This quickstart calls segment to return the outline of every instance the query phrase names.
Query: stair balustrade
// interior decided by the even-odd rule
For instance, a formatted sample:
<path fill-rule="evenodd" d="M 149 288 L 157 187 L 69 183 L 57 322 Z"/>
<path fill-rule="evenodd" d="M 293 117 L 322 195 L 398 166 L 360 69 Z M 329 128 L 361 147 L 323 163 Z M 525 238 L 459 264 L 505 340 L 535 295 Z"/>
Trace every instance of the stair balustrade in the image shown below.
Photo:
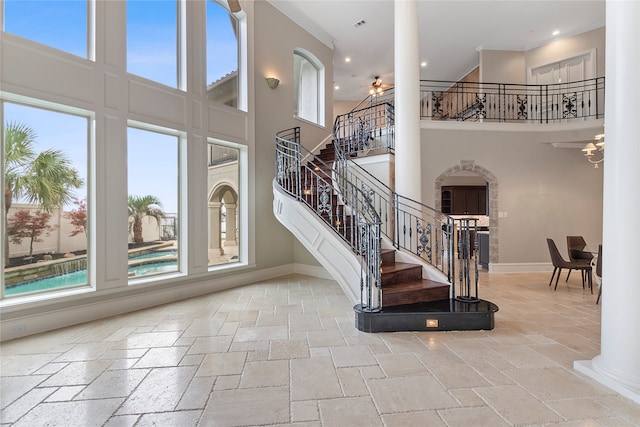
<path fill-rule="evenodd" d="M 477 237 L 477 220 L 465 220 L 455 219 L 422 203 L 398 194 L 366 170 L 353 161 L 354 157 L 370 151 L 369 147 L 374 146 L 380 152 L 388 152 L 393 150 L 395 141 L 393 129 L 393 105 L 389 100 L 389 90 L 381 96 L 370 96 L 368 107 L 356 109 L 346 114 L 337 117 L 334 126 L 335 169 L 341 179 L 339 187 L 344 188 L 348 185 L 359 188 L 376 211 L 381 222 L 381 231 L 393 244 L 397 249 L 402 249 L 420 258 L 444 274 L 452 287 L 452 296 L 466 302 L 477 301 L 478 280 Z M 469 244 L 473 241 L 473 247 Z"/>
<path fill-rule="evenodd" d="M 360 298 L 363 311 L 372 312 L 380 311 L 382 307 L 381 274 L 381 245 L 380 220 L 368 197 L 359 188 L 343 179 L 333 167 L 301 146 L 300 127 L 280 131 L 276 136 L 276 181 L 281 188 L 297 200 L 305 204 L 348 244 L 360 261 Z M 338 188 L 336 181 L 342 182 L 343 186 Z"/>

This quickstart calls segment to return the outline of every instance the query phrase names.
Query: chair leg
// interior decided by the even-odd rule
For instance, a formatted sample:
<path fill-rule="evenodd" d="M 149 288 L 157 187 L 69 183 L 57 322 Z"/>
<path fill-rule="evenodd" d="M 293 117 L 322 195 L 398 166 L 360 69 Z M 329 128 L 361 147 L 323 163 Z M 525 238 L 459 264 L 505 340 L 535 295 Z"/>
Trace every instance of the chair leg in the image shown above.
<path fill-rule="evenodd" d="M 555 267 L 554 268 L 549 284 L 549 286 L 551 286 L 557 270 L 559 268 Z"/>
<path fill-rule="evenodd" d="M 558 281 L 560 277 L 562 268 L 559 268 L 558 275 L 557 275 L 555 284 L 554 291 L 557 290 Z"/>
<path fill-rule="evenodd" d="M 568 280 L 570 276 L 572 269 L 569 269 L 568 271 L 567 278 L 566 276 L 565 282 L 568 282 Z"/>
<path fill-rule="evenodd" d="M 592 272 L 590 268 L 589 270 L 585 270 L 588 280 L 588 285 L 590 289 L 591 293 L 592 294 L 593 294 L 592 279 Z"/>
<path fill-rule="evenodd" d="M 602 291 L 602 283 L 601 281 L 599 288 L 598 296 L 597 299 L 596 304 L 600 304 L 599 303 L 601 297 Z"/>

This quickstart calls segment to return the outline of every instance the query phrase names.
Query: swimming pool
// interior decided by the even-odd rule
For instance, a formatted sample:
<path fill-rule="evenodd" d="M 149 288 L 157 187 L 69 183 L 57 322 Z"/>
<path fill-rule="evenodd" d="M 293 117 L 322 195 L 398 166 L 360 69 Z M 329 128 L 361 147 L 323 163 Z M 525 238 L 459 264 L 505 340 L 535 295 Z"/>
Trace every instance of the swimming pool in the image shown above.
<path fill-rule="evenodd" d="M 5 295 L 13 295 L 55 289 L 65 287 L 78 286 L 85 285 L 88 281 L 87 274 L 87 270 L 83 269 L 69 273 L 62 274 L 55 276 L 33 280 L 5 287 Z M 128 267 L 129 276 L 134 277 L 176 271 L 178 268 L 177 259 L 165 259 L 165 260 L 154 262 L 138 262 Z M 172 250 L 168 251 L 157 251 L 131 257 L 128 261 L 137 261 L 152 260 L 155 258 L 170 256 L 177 257 L 177 250 Z"/>

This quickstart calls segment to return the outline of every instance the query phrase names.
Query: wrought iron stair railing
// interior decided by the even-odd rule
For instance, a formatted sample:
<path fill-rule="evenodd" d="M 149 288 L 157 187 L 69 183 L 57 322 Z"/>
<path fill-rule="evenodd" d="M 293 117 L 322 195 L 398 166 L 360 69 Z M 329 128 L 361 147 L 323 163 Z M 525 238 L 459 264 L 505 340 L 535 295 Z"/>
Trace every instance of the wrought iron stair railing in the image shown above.
<path fill-rule="evenodd" d="M 340 187 L 350 185 L 359 188 L 369 200 L 380 217 L 382 234 L 388 237 L 396 248 L 404 250 L 420 258 L 444 274 L 452 287 L 452 296 L 467 301 L 477 300 L 478 273 L 477 256 L 477 220 L 471 219 L 457 220 L 422 203 L 400 195 L 351 159 L 367 152 L 373 147 L 382 152 L 392 151 L 394 147 L 393 116 L 393 105 L 383 96 L 378 95 L 370 98 L 370 105 L 337 117 L 334 126 L 335 168 L 341 180 Z"/>
<path fill-rule="evenodd" d="M 300 128 L 296 127 L 276 133 L 276 181 L 281 189 L 309 207 L 338 235 L 351 247 L 360 264 L 360 295 L 362 310 L 372 312 L 380 311 L 382 306 L 381 279 L 381 247 L 380 220 L 377 213 L 364 193 L 354 185 L 345 181 L 333 167 L 304 148 L 301 143 Z M 336 184 L 338 181 L 344 183 L 340 189 Z"/>

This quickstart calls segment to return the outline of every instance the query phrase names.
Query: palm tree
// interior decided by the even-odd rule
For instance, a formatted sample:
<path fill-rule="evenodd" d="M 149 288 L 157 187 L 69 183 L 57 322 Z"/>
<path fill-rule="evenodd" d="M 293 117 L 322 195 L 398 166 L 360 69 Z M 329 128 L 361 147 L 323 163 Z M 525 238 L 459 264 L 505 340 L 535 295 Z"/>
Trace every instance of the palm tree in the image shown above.
<path fill-rule="evenodd" d="M 142 232 L 142 221 L 144 217 L 152 217 L 159 223 L 160 219 L 165 217 L 160 200 L 155 197 L 150 195 L 144 196 L 136 196 L 128 195 L 128 212 L 130 220 L 129 232 L 133 231 L 133 240 L 136 245 L 144 242 Z"/>
<path fill-rule="evenodd" d="M 5 266 L 9 266 L 10 262 L 9 249 L 9 240 L 6 232 L 8 213 L 13 201 L 22 199 L 29 203 L 38 204 L 43 211 L 50 212 L 61 207 L 74 197 L 73 189 L 80 187 L 84 184 L 78 172 L 62 151 L 53 149 L 47 149 L 36 155 L 34 148 L 36 137 L 34 130 L 24 124 L 9 122 L 5 127 L 4 187 L 5 215 L 4 227 L 5 243 Z"/>

